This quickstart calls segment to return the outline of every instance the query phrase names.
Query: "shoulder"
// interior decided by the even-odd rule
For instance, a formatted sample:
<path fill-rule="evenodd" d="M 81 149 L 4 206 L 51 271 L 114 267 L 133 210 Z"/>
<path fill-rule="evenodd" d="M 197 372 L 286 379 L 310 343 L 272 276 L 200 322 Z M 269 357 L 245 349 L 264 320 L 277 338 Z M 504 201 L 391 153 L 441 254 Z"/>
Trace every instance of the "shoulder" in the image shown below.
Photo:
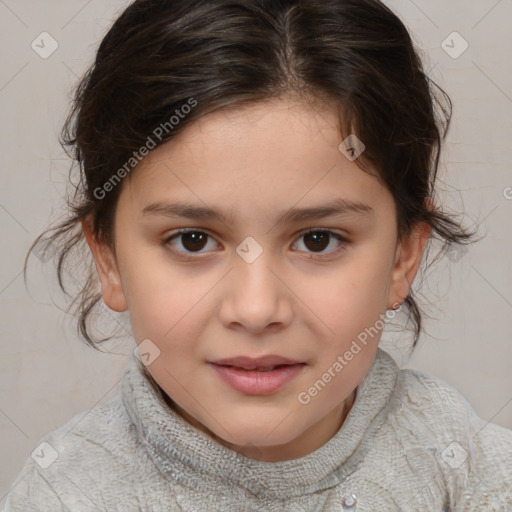
<path fill-rule="evenodd" d="M 395 394 L 398 399 L 422 420 L 436 431 L 443 432 L 449 427 L 451 435 L 459 431 L 466 431 L 470 421 L 475 419 L 476 412 L 466 398 L 456 389 L 444 381 L 434 376 L 412 369 L 401 369 L 398 373 Z"/>
<path fill-rule="evenodd" d="M 395 415 L 398 421 L 412 429 L 418 437 L 434 451 L 449 490 L 451 504 L 454 511 L 473 509 L 492 511 L 500 511 L 512 508 L 512 431 L 480 418 L 466 398 L 452 386 L 440 379 L 416 370 L 404 369 L 398 371 L 394 396 L 399 405 L 395 410 Z"/>
<path fill-rule="evenodd" d="M 43 443 L 52 454 L 55 463 L 66 464 L 73 460 L 75 465 L 79 459 L 81 468 L 86 469 L 92 462 L 88 459 L 102 460 L 106 458 L 114 458 L 121 462 L 134 447 L 136 440 L 132 434 L 131 426 L 119 393 L 115 397 L 104 403 L 87 410 L 82 411 L 71 418 L 68 422 L 46 434 L 38 441 L 38 446 Z"/>
<path fill-rule="evenodd" d="M 438 434 L 442 439 L 444 434 L 451 436 L 464 435 L 477 436 L 481 439 L 487 436 L 503 439 L 504 443 L 512 443 L 512 431 L 489 422 L 479 417 L 469 401 L 455 388 L 441 379 L 431 375 L 412 369 L 402 369 L 398 371 L 397 381 L 394 394 L 401 402 L 430 428 L 433 434 Z"/>
<path fill-rule="evenodd" d="M 385 385 L 389 388 L 388 403 L 388 414 L 393 418 L 399 418 L 404 426 L 408 421 L 419 422 L 437 439 L 450 439 L 459 434 L 466 435 L 473 422 L 484 421 L 479 419 L 470 403 L 459 391 L 441 379 L 417 370 L 405 368 L 400 369 L 391 355 L 379 348 L 378 357 L 380 367 L 393 374 L 393 380 Z"/>
<path fill-rule="evenodd" d="M 5 512 L 31 509 L 25 508 L 31 504 L 43 504 L 56 511 L 100 509 L 105 505 L 104 498 L 105 490 L 110 488 L 114 494 L 119 490 L 136 484 L 141 475 L 147 476 L 155 468 L 136 435 L 123 403 L 120 392 L 115 397 L 105 403 L 79 413 L 74 416 L 66 423 L 58 428 L 47 433 L 38 440 L 30 457 L 26 461 L 8 497 Z M 24 503 L 24 507 L 18 508 L 17 503 Z"/>

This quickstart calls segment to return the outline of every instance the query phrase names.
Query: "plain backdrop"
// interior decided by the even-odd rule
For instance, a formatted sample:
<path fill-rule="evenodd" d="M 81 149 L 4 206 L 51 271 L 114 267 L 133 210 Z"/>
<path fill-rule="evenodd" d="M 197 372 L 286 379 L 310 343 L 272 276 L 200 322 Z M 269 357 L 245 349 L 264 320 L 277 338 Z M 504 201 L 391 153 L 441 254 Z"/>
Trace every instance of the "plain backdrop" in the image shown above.
<path fill-rule="evenodd" d="M 0 88 L 1 149 L 0 158 L 0 218 L 2 249 L 0 255 L 0 457 L 0 506 L 22 465 L 42 435 L 70 420 L 75 414 L 110 399 L 117 391 L 121 370 L 135 345 L 129 334 L 129 318 L 104 311 L 105 326 L 118 321 L 125 336 L 108 345 L 108 353 L 97 353 L 78 340 L 72 319 L 65 312 L 65 301 L 58 294 L 54 276 L 35 260 L 29 273 L 29 289 L 24 288 L 22 267 L 26 251 L 37 234 L 62 213 L 69 163 L 57 140 L 68 107 L 72 87 L 91 62 L 94 52 L 114 18 L 128 2 L 119 0 L 0 0 L 0 39 L 1 43 Z M 410 28 L 432 78 L 447 91 L 454 103 L 454 116 L 439 172 L 441 193 L 449 210 L 466 212 L 465 221 L 470 226 L 478 223 L 484 239 L 466 250 L 457 249 L 417 276 L 415 286 L 423 279 L 419 300 L 425 314 L 425 331 L 413 356 L 408 357 L 409 337 L 385 331 L 381 347 L 389 350 L 401 366 L 413 368 L 438 376 L 458 389 L 484 419 L 512 428 L 512 148 L 512 30 L 512 2 L 508 0 L 395 0 L 386 2 Z M 53 45 L 59 46 L 47 57 Z"/>

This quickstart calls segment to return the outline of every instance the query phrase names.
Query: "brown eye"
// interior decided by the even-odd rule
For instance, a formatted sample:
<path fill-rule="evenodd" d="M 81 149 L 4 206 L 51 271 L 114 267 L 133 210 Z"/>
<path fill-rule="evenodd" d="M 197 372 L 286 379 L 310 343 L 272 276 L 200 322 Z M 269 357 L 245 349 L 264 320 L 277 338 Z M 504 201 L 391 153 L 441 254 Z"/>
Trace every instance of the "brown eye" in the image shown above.
<path fill-rule="evenodd" d="M 201 231 L 193 230 L 182 230 L 169 237 L 164 242 L 171 245 L 176 252 L 184 254 L 200 253 L 208 244 L 208 240 L 211 238 L 208 234 Z"/>
<path fill-rule="evenodd" d="M 309 252 L 314 255 L 317 254 L 320 256 L 327 256 L 332 255 L 345 248 L 349 241 L 336 232 L 329 230 L 311 229 L 299 236 L 299 240 L 303 240 L 302 245 L 306 248 L 302 250 L 299 246 L 298 250 Z M 331 245 L 331 250 L 325 250 Z M 301 245 L 298 241 L 295 245 Z"/>
<path fill-rule="evenodd" d="M 190 251 L 194 251 L 201 250 L 205 246 L 206 240 L 208 235 L 200 232 L 193 232 L 189 233 L 181 234 L 182 238 L 182 243 L 186 250 Z"/>
<path fill-rule="evenodd" d="M 315 232 L 304 235 L 305 244 L 308 249 L 315 251 L 322 251 L 328 246 L 331 235 L 326 232 Z"/>

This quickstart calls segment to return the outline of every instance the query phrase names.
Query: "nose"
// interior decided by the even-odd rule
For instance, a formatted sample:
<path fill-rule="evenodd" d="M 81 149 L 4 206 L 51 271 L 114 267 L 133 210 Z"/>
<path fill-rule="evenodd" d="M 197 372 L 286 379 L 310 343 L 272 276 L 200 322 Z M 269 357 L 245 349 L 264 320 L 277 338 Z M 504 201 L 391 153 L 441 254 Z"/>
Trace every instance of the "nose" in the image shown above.
<path fill-rule="evenodd" d="M 232 329 L 245 330 L 249 333 L 257 335 L 266 332 L 275 332 L 284 328 L 290 324 L 293 315 L 292 302 L 293 294 L 279 275 L 278 266 L 267 258 L 265 250 L 256 260 L 250 263 L 236 256 L 233 269 L 226 277 L 222 291 L 221 306 L 219 312 L 220 319 L 226 327 Z"/>

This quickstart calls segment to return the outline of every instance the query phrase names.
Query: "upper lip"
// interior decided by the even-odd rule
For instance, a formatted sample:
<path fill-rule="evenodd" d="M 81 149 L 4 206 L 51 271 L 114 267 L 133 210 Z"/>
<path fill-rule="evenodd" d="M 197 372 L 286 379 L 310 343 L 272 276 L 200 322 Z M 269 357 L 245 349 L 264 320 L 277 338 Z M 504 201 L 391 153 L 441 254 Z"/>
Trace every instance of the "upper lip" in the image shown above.
<path fill-rule="evenodd" d="M 259 368 L 264 368 L 282 365 L 288 365 L 303 364 L 302 362 L 276 355 L 268 355 L 255 358 L 244 356 L 240 356 L 233 358 L 228 358 L 212 361 L 213 364 L 225 366 L 233 366 L 248 370 L 253 370 Z"/>

